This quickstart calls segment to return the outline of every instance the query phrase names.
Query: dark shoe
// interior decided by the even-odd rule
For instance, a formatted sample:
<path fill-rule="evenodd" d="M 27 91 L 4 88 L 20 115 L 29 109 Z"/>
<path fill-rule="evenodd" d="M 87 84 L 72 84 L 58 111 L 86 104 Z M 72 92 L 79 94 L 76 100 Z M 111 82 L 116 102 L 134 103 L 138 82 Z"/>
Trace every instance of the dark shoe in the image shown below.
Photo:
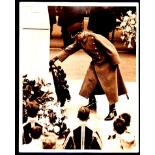
<path fill-rule="evenodd" d="M 91 95 L 89 98 L 89 104 L 86 106 L 90 109 L 96 109 L 96 99 L 94 95 Z"/>
<path fill-rule="evenodd" d="M 95 111 L 96 107 L 96 103 L 91 103 L 90 105 L 90 103 L 87 105 L 85 106 L 88 107 L 90 109 L 94 109 Z"/>
<path fill-rule="evenodd" d="M 117 117 L 117 113 L 116 110 L 112 110 L 105 119 L 106 121 L 111 120 L 113 120 L 116 115 Z"/>

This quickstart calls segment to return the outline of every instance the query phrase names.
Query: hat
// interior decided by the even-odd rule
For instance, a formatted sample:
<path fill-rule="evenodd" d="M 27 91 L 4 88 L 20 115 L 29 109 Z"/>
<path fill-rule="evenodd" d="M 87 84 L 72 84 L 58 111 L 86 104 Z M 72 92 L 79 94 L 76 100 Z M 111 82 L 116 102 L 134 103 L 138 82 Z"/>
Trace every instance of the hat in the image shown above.
<path fill-rule="evenodd" d="M 78 22 L 76 23 L 75 23 L 68 28 L 67 31 L 72 34 L 76 34 L 77 32 L 81 31 L 83 27 L 82 23 Z"/>

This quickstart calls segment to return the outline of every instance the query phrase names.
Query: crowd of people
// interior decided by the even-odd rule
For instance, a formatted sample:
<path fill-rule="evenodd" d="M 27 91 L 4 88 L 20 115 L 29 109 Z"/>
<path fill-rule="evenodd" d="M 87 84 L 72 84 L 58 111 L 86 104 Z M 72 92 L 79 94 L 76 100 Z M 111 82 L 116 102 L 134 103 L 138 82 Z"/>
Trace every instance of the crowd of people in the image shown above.
<path fill-rule="evenodd" d="M 134 151 L 135 149 L 136 144 L 135 137 L 134 133 L 130 130 L 131 116 L 129 113 L 123 113 L 121 114 L 112 121 L 113 127 L 111 135 L 107 136 L 107 139 L 101 139 L 102 135 L 97 131 L 93 128 L 88 125 L 88 120 L 91 119 L 90 115 L 91 111 L 88 107 L 84 106 L 80 107 L 78 110 L 77 114 L 75 114 L 79 120 L 79 124 L 75 129 L 71 129 L 66 132 L 62 138 L 58 137 L 58 135 L 56 135 L 54 131 L 47 130 L 39 121 L 38 115 L 39 109 L 39 105 L 37 102 L 33 101 L 28 101 L 26 106 L 27 110 L 28 117 L 27 121 L 23 123 L 23 149 L 29 151 L 27 152 L 31 152 L 36 151 L 36 152 L 47 149 L 58 149 L 62 150 L 75 149 L 84 150 L 88 149 L 99 150 L 103 150 L 108 151 L 108 149 L 111 151 Z M 59 139 L 61 139 L 62 143 L 58 143 Z M 49 119 L 50 122 L 50 116 L 48 119 Z"/>

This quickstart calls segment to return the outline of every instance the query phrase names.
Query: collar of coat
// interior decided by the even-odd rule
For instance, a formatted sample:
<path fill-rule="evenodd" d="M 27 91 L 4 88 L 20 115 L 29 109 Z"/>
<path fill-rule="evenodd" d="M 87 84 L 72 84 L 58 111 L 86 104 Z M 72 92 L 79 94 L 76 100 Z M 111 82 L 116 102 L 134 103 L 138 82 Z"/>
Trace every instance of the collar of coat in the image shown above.
<path fill-rule="evenodd" d="M 85 42 L 87 41 L 88 35 L 93 35 L 91 33 L 86 31 L 81 31 L 83 32 L 79 33 L 83 35 L 82 42 L 86 43 Z M 77 38 L 76 40 L 79 42 Z M 76 34 L 76 36 L 77 36 L 77 35 Z M 81 41 L 80 40 L 80 42 L 81 42 Z"/>
<path fill-rule="evenodd" d="M 91 35 L 91 33 L 86 31 L 81 32 L 83 33 L 83 42 L 85 43 L 87 41 L 88 35 Z"/>

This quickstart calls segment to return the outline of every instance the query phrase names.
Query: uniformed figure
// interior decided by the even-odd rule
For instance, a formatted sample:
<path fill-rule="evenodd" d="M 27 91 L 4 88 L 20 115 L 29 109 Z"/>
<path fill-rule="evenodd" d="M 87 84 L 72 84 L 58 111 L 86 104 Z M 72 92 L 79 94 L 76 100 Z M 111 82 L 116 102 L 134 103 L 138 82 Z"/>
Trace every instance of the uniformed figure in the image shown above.
<path fill-rule="evenodd" d="M 102 149 L 102 142 L 99 135 L 97 131 L 95 131 L 87 126 L 87 122 L 89 118 L 90 111 L 88 107 L 84 107 L 84 106 L 80 108 L 78 112 L 78 117 L 80 121 L 81 124 L 77 128 L 70 132 L 66 139 L 65 140 L 63 144 L 63 148 L 66 149 L 82 149 L 80 150 L 89 149 Z"/>
<path fill-rule="evenodd" d="M 49 19 L 50 25 L 50 37 L 52 37 L 53 26 L 56 22 L 56 8 L 53 6 L 48 6 Z"/>
<path fill-rule="evenodd" d="M 101 34 L 102 35 L 108 39 L 109 39 L 109 33 L 113 30 L 116 25 L 116 18 L 114 13 L 113 12 L 113 8 L 111 7 L 91 7 L 89 19 L 88 26 L 87 28 L 90 30 L 91 30 L 95 33 Z"/>
<path fill-rule="evenodd" d="M 62 62 L 69 56 L 74 53 L 80 49 L 83 49 L 92 59 L 86 74 L 79 94 L 84 97 L 88 98 L 92 95 L 100 94 L 104 94 L 106 95 L 109 102 L 109 113 L 105 120 L 111 120 L 117 115 L 115 107 L 115 104 L 118 100 L 118 96 L 121 95 L 126 94 L 127 96 L 127 91 L 120 72 L 118 64 L 120 63 L 120 58 L 116 49 L 110 41 L 103 36 L 102 35 L 91 32 L 83 31 L 81 29 L 81 23 L 74 23 L 69 29 L 71 35 L 75 38 L 75 42 L 67 47 L 59 53 L 56 57 L 51 60 L 51 62 L 55 61 L 59 59 Z"/>

